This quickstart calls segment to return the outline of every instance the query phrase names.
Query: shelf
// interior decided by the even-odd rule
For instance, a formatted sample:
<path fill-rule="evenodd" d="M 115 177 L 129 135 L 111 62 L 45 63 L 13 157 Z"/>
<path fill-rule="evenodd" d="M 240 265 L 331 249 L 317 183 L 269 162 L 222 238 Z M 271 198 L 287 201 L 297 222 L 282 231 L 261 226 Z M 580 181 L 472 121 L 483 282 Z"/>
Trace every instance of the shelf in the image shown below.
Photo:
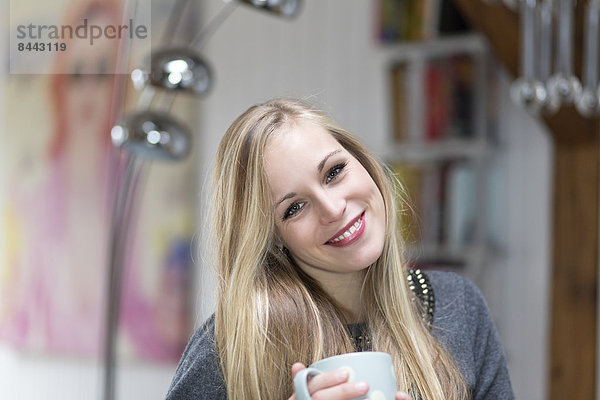
<path fill-rule="evenodd" d="M 457 268 L 467 267 L 471 265 L 476 265 L 481 263 L 490 252 L 486 246 L 482 245 L 450 246 L 439 244 L 429 244 L 424 243 L 408 246 L 406 250 L 406 258 L 410 261 L 426 265 L 431 264 L 436 265 L 451 266 Z"/>
<path fill-rule="evenodd" d="M 465 139 L 450 139 L 438 141 L 407 143 L 395 143 L 389 146 L 383 156 L 386 161 L 392 163 L 398 162 L 419 163 L 425 163 L 436 162 L 459 159 L 471 159 L 469 160 L 481 159 L 487 156 L 491 150 L 487 144 L 481 140 Z"/>
<path fill-rule="evenodd" d="M 441 57 L 459 53 L 467 53 L 474 54 L 487 52 L 488 46 L 486 40 L 482 35 L 475 33 L 446 36 L 422 41 L 406 42 L 382 46 L 380 49 L 381 56 L 388 60 L 393 62 L 412 61 L 416 59 Z"/>
<path fill-rule="evenodd" d="M 383 160 L 388 163 L 411 197 L 420 229 L 411 236 L 423 240 L 406 248 L 407 259 L 419 266 L 431 266 L 468 273 L 476 272 L 494 252 L 487 242 L 486 160 L 498 150 L 489 140 L 487 114 L 487 61 L 489 52 L 486 40 L 479 34 L 469 33 L 418 42 L 401 43 L 382 47 L 380 54 L 387 62 L 390 109 L 390 134 L 386 147 L 380 154 Z"/>

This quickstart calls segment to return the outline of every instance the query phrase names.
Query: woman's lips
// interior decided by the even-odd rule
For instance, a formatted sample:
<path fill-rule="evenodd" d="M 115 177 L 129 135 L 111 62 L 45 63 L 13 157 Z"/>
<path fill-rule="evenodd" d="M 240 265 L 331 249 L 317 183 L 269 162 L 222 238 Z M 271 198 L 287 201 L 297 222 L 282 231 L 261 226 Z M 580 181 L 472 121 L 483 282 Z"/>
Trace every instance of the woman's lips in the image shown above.
<path fill-rule="evenodd" d="M 365 223 L 364 212 L 353 222 L 352 222 L 339 232 L 331 239 L 324 244 L 338 247 L 342 247 L 347 246 L 351 244 L 360 238 L 364 232 L 365 228 Z"/>

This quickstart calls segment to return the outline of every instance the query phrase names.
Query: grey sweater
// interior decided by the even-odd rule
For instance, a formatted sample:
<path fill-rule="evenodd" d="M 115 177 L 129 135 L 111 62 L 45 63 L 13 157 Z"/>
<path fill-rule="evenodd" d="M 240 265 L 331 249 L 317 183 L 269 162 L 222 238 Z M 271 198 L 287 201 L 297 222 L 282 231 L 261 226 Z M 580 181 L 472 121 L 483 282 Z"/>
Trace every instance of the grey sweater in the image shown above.
<path fill-rule="evenodd" d="M 473 283 L 457 274 L 446 272 L 432 271 L 427 273 L 435 295 L 435 308 L 432 332 L 439 342 L 453 355 L 471 390 L 473 400 L 509 400 L 514 399 L 503 350 L 483 296 Z M 190 400 L 195 399 L 208 400 L 227 399 L 226 391 L 218 357 L 215 351 L 214 334 L 214 319 L 210 318 L 203 326 L 194 333 L 183 354 L 167 394 L 167 400 Z"/>

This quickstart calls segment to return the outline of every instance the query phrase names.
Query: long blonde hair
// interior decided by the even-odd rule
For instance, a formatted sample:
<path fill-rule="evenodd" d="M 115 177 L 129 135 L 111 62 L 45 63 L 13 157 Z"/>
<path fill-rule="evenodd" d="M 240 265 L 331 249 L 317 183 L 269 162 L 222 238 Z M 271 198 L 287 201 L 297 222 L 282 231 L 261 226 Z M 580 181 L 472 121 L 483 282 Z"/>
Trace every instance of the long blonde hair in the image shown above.
<path fill-rule="evenodd" d="M 373 350 L 388 352 L 393 358 L 399 386 L 429 400 L 461 400 L 470 398 L 465 381 L 451 357 L 431 335 L 417 311 L 406 282 L 401 240 L 397 231 L 395 198 L 397 186 L 388 170 L 352 135 L 327 116 L 306 103 L 296 100 L 276 99 L 247 109 L 230 127 L 220 143 L 214 170 L 214 223 L 219 281 L 215 326 L 215 337 L 229 399 L 284 399 L 292 394 L 291 365 L 298 361 L 309 364 L 328 356 L 354 351 L 342 309 L 326 294 L 317 282 L 297 268 L 276 233 L 269 185 L 263 166 L 263 154 L 269 138 L 295 122 L 310 121 L 323 127 L 366 168 L 381 192 L 386 206 L 387 230 L 383 252 L 377 261 L 368 267 L 362 293 Z"/>

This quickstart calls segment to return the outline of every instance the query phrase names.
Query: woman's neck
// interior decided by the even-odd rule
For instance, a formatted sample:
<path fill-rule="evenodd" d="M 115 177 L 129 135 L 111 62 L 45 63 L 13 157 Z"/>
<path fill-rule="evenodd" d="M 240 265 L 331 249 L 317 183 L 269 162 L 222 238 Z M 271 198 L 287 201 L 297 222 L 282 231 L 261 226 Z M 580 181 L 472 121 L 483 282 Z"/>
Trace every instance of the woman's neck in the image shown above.
<path fill-rule="evenodd" d="M 346 322 L 350 323 L 363 322 L 364 306 L 361 294 L 365 275 L 365 271 L 361 271 L 354 273 L 338 274 L 332 279 L 320 280 L 320 284 L 328 295 L 330 296 L 349 313 L 348 318 L 351 318 Z"/>

